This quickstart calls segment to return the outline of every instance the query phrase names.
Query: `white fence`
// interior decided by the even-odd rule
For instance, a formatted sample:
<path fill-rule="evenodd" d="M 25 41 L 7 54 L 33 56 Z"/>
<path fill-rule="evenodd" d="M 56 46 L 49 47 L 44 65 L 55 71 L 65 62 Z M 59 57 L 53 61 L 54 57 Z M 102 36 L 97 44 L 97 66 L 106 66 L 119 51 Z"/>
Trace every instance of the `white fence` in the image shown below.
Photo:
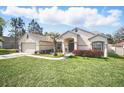
<path fill-rule="evenodd" d="M 120 46 L 117 47 L 113 46 L 110 44 L 108 46 L 108 52 L 114 52 L 119 55 L 124 55 L 124 48 L 122 46 L 118 47 Z"/>

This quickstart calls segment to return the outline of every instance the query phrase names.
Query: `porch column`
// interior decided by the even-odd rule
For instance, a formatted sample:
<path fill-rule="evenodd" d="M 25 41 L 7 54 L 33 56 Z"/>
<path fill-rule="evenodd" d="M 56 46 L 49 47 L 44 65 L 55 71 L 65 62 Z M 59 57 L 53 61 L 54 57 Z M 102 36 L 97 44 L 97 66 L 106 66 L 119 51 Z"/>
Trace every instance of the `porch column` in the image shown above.
<path fill-rule="evenodd" d="M 77 38 L 75 38 L 74 41 L 74 50 L 75 50 L 79 49 L 77 47 Z"/>
<path fill-rule="evenodd" d="M 65 47 L 64 40 L 62 40 L 62 51 L 64 55 L 65 53 Z"/>
<path fill-rule="evenodd" d="M 104 57 L 107 57 L 107 44 L 105 44 L 104 47 Z"/>

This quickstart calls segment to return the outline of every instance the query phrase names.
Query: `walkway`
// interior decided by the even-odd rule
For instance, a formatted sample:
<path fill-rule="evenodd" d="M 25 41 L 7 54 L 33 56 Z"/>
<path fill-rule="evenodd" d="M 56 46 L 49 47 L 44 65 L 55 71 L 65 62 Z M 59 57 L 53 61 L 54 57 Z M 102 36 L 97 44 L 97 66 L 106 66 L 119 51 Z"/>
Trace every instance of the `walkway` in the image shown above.
<path fill-rule="evenodd" d="M 65 58 L 66 57 L 54 58 L 49 57 L 39 56 L 34 55 L 23 53 L 14 53 L 12 54 L 0 55 L 0 59 L 5 59 L 14 58 L 18 57 L 25 56 L 36 58 L 39 58 L 51 60 L 64 60 Z"/>
<path fill-rule="evenodd" d="M 27 54 L 21 53 L 14 53 L 10 54 L 0 55 L 0 59 L 6 59 L 19 57 L 26 55 Z"/>

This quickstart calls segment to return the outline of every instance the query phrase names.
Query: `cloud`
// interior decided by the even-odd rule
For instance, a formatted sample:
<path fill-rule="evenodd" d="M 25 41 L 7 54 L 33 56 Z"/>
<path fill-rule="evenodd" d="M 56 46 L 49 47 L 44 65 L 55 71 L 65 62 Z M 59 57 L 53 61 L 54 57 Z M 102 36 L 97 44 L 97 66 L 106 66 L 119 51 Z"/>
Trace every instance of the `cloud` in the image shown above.
<path fill-rule="evenodd" d="M 120 24 L 120 16 L 122 15 L 122 11 L 115 9 L 117 10 L 106 10 L 106 15 L 99 13 L 99 11 L 95 8 L 76 7 L 69 7 L 68 9 L 64 10 L 60 9 L 57 7 L 42 8 L 38 8 L 38 10 L 36 7 L 28 8 L 12 7 L 7 7 L 6 10 L 2 11 L 3 14 L 11 15 L 16 16 L 21 16 L 32 19 L 33 18 L 38 19 L 39 22 L 46 24 L 64 24 L 68 25 L 83 26 L 87 27 L 90 26 L 108 26 L 108 25 L 112 26 L 116 26 Z"/>
<path fill-rule="evenodd" d="M 12 6 L 8 6 L 5 11 L 0 11 L 4 14 L 10 15 L 18 17 L 21 16 L 19 17 L 33 18 L 38 18 L 38 13 L 35 7 L 29 8 L 23 8 Z"/>

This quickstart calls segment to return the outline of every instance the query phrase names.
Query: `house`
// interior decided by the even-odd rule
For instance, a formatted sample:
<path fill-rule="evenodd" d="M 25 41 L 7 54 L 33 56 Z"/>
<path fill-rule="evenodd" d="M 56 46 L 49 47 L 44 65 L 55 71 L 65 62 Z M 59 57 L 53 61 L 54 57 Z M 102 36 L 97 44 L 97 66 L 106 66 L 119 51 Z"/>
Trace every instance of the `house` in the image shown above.
<path fill-rule="evenodd" d="M 3 39 L 3 48 L 8 49 L 18 49 L 18 43 L 15 43 L 15 39 L 12 37 L 4 36 L 2 37 Z"/>
<path fill-rule="evenodd" d="M 2 48 L 3 44 L 2 40 L 1 42 L 0 40 L 0 48 Z"/>
<path fill-rule="evenodd" d="M 19 41 L 19 48 L 20 52 L 30 53 L 34 53 L 35 51 L 44 50 L 48 50 L 53 49 L 53 44 L 52 39 L 48 36 L 43 36 L 38 34 L 30 33 L 25 33 Z"/>
<path fill-rule="evenodd" d="M 15 49 L 16 48 L 17 49 L 18 48 L 18 44 L 17 42 L 15 47 L 15 39 L 13 37 L 3 36 L 1 40 L 0 41 L 0 48 L 11 49 Z"/>
<path fill-rule="evenodd" d="M 63 53 L 72 52 L 74 50 L 85 50 L 94 49 L 99 50 L 104 52 L 104 57 L 107 57 L 107 47 L 108 43 L 107 41 L 107 37 L 106 37 L 102 34 L 95 34 L 91 32 L 89 32 L 85 30 L 79 28 L 75 28 L 62 34 L 60 38 L 61 38 L 62 45 L 62 49 Z"/>
<path fill-rule="evenodd" d="M 108 43 L 107 42 L 107 38 L 102 34 L 95 34 L 79 28 L 75 28 L 71 30 L 66 32 L 61 35 L 59 40 L 58 41 L 58 45 L 57 43 L 58 48 L 62 50 L 63 54 L 72 52 L 74 50 L 85 50 L 94 49 L 99 50 L 104 52 L 104 57 L 107 57 L 107 47 Z M 43 36 L 30 33 L 27 33 L 20 39 L 19 44 L 19 50 L 20 48 L 21 52 L 34 53 L 35 51 L 42 50 L 53 49 L 53 43 L 49 36 Z"/>

